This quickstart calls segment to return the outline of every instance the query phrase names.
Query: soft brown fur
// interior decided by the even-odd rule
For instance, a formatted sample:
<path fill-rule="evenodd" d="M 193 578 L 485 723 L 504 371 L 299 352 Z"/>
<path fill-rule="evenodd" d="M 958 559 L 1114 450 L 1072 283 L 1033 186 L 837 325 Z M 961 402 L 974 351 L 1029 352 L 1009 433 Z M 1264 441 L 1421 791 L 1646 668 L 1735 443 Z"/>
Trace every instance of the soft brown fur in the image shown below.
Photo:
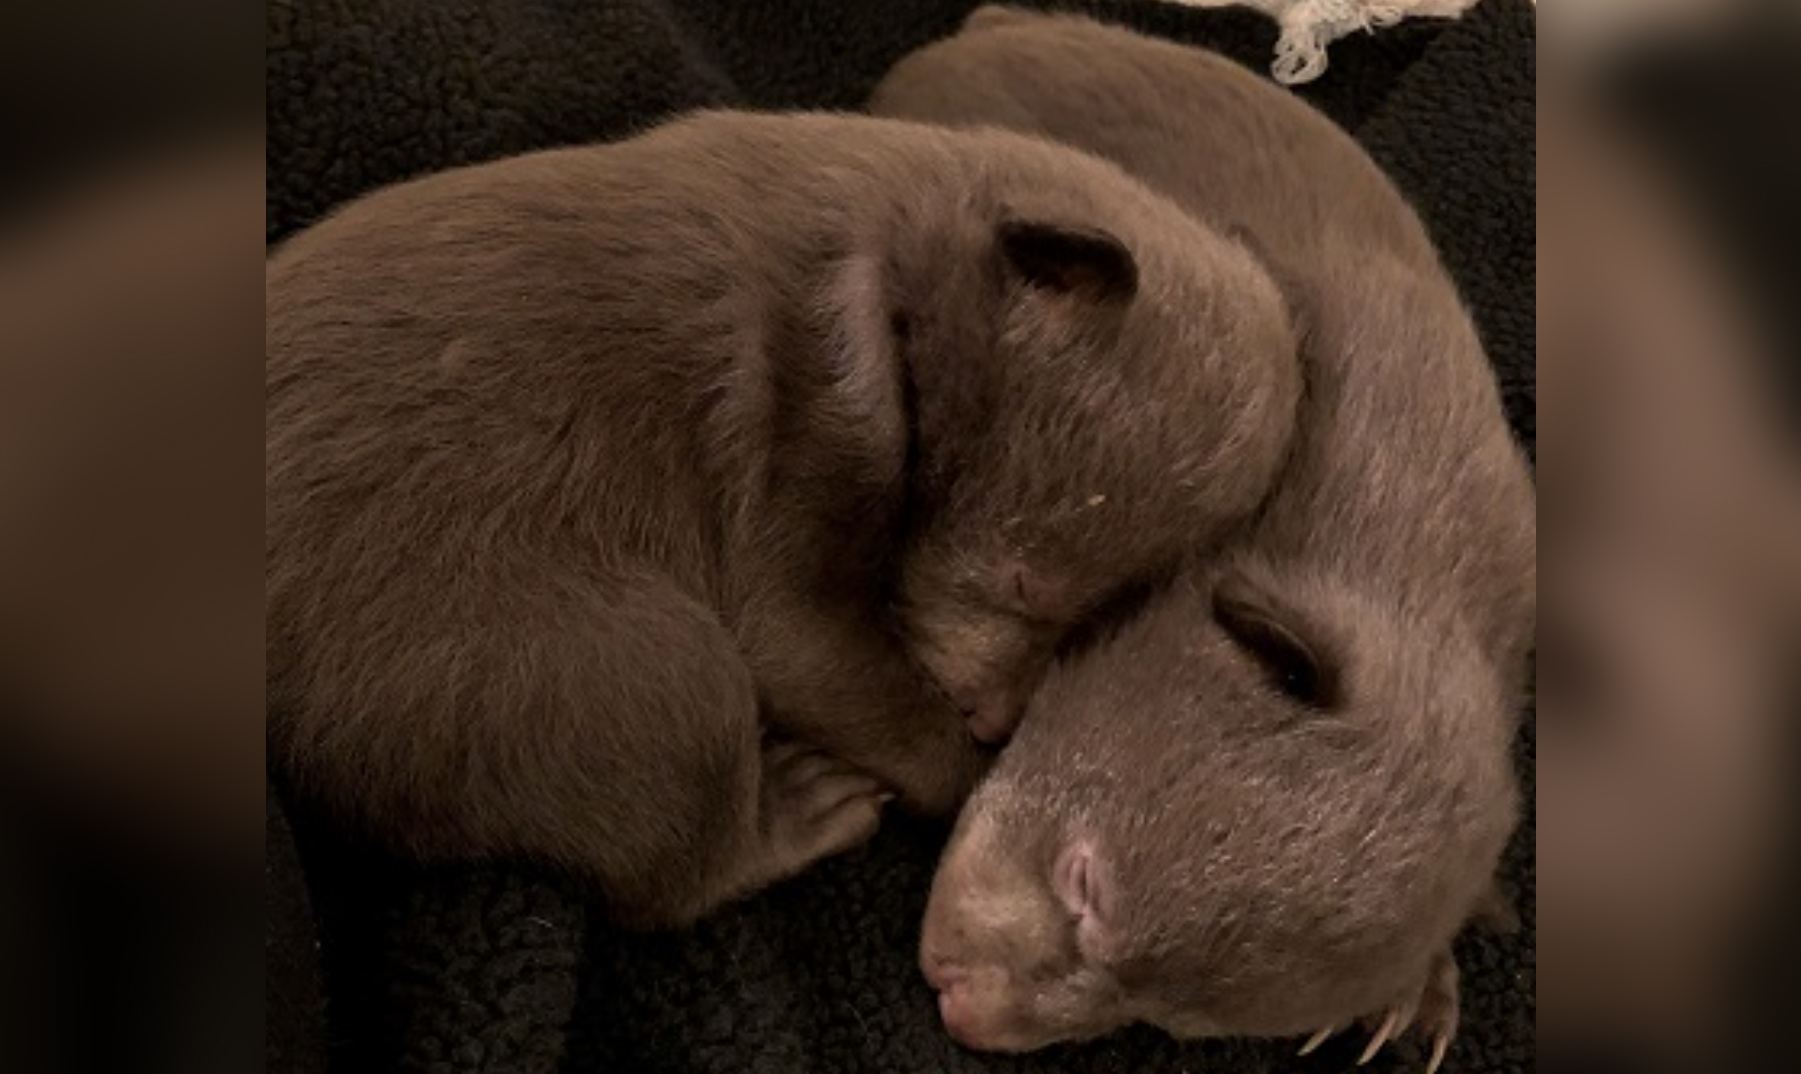
<path fill-rule="evenodd" d="M 1535 504 L 1528 470 L 1509 434 L 1477 335 L 1416 216 L 1372 162 L 1341 130 L 1294 98 L 1218 57 L 1078 19 L 983 8 L 958 36 L 906 58 L 876 91 L 877 112 L 961 126 L 992 125 L 1045 135 L 1112 159 L 1219 228 L 1243 231 L 1275 265 L 1303 325 L 1306 388 L 1294 453 L 1252 532 L 1218 556 L 1201 555 L 1177 581 L 1071 650 L 1044 679 L 1014 740 L 964 811 L 935 881 L 920 954 L 950 1032 L 975 1048 L 1018 1051 L 1146 1020 L 1181 1036 L 1295 1034 L 1388 1015 L 1447 1043 L 1457 1021 L 1453 934 L 1490 903 L 1490 881 L 1519 806 L 1509 759 L 1535 610 Z"/>
<path fill-rule="evenodd" d="M 708 113 L 618 145 L 547 152 L 437 175 L 368 196 L 290 242 L 267 266 L 267 630 L 272 739 L 299 780 L 356 819 L 426 855 L 530 855 L 594 875 L 629 922 L 676 924 L 869 835 L 884 786 L 917 811 L 949 816 L 985 763 L 957 705 L 1002 731 L 1065 627 L 1135 579 L 1170 568 L 1197 535 L 1224 535 L 1267 494 L 1291 433 L 1300 380 L 1291 325 L 1278 290 L 1253 256 L 1100 161 L 1013 135 L 955 133 L 867 118 Z"/>

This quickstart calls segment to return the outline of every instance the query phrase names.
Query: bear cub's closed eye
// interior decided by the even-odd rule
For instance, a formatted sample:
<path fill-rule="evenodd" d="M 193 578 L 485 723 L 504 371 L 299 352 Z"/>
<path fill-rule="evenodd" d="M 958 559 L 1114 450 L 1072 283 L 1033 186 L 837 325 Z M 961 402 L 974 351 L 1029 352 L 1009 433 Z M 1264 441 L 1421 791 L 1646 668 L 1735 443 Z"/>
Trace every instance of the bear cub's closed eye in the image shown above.
<path fill-rule="evenodd" d="M 1272 687 L 1298 703 L 1312 709 L 1329 710 L 1337 707 L 1341 700 L 1336 670 L 1298 634 L 1280 621 L 1275 614 L 1262 607 L 1251 597 L 1225 590 L 1215 593 L 1213 604 L 1214 617 L 1222 629 L 1263 668 Z"/>

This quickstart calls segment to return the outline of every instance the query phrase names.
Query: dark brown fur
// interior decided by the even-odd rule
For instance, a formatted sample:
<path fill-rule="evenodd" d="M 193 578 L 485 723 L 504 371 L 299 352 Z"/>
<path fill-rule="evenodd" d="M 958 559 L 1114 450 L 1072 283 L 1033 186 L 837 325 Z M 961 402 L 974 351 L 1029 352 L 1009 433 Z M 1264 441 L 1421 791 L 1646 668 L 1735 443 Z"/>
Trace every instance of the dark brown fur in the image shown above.
<path fill-rule="evenodd" d="M 675 924 L 867 836 L 877 822 L 878 781 L 916 811 L 949 816 L 976 780 L 984 760 L 955 701 L 1003 729 L 1065 627 L 1133 578 L 1173 564 L 1196 532 L 1222 534 L 1253 511 L 1279 468 L 1300 388 L 1294 337 L 1278 291 L 1253 257 L 1102 162 L 1014 135 L 958 134 L 873 118 L 712 113 L 613 146 L 560 150 L 437 175 L 371 195 L 291 241 L 267 267 L 267 630 L 272 739 L 300 780 L 348 814 L 426 855 L 531 855 L 595 875 L 629 921 Z"/>
<path fill-rule="evenodd" d="M 1115 161 L 1219 228 L 1244 231 L 1277 268 L 1303 325 L 1306 387 L 1294 452 L 1254 529 L 1220 555 L 1203 555 L 1171 586 L 1052 668 L 1016 736 L 962 815 L 935 882 L 920 953 L 950 1031 L 974 1047 L 1017 1051 L 1145 1020 L 1183 1036 L 1299 1034 L 1389 1013 L 1447 1042 L 1457 1020 L 1452 935 L 1488 905 L 1490 879 L 1519 807 L 1509 759 L 1535 611 L 1535 505 L 1528 470 L 1510 437 L 1478 338 L 1420 223 L 1391 184 L 1345 134 L 1296 99 L 1218 57 L 1078 19 L 983 8 L 961 35 L 905 59 L 876 91 L 878 113 L 963 126 L 998 126 L 1048 136 Z"/>

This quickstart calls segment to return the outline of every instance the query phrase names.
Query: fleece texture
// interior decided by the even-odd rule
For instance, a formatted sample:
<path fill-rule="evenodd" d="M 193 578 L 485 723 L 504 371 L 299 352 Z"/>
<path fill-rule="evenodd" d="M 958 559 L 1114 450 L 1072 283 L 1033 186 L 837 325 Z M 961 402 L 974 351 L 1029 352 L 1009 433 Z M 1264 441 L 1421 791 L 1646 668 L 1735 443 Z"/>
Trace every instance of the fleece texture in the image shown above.
<path fill-rule="evenodd" d="M 1301 1060 L 1292 1041 L 1175 1043 L 1148 1029 L 1019 1059 L 963 1053 L 943 1035 L 913 951 L 942 828 L 893 818 L 870 845 L 735 907 L 682 936 L 627 936 L 606 923 L 578 882 L 512 863 L 423 868 L 361 843 L 300 800 L 272 794 L 268 880 L 269 1070 L 314 1071 L 323 1055 L 336 1070 L 798 1074 L 971 1071 L 1255 1074 L 1348 1070 L 1364 1041 L 1355 1029 Z M 356 194 L 432 170 L 553 145 L 622 138 L 696 106 L 856 109 L 889 65 L 911 50 L 955 31 L 971 0 L 769 0 L 267 0 L 267 242 L 275 243 Z M 1357 136 L 1413 199 L 1433 231 L 1485 338 L 1515 430 L 1528 446 L 1534 441 L 1534 10 L 1529 0 L 1485 0 L 1457 21 L 1416 20 L 1333 44 L 1330 72 L 1297 90 Z M 1497 1074 L 1534 1069 L 1533 831 L 1530 811 L 1505 868 L 1524 927 L 1513 936 L 1469 935 L 1462 940 L 1464 1028 L 1443 1069 Z M 1037 5 L 1085 11 L 1159 36 L 1214 49 L 1264 73 L 1279 30 L 1259 12 L 1142 2 Z M 1410 1041 L 1371 1062 L 1369 1071 L 1420 1069 L 1422 1051 Z M 1525 722 L 1517 754 L 1531 801 L 1532 722 Z"/>

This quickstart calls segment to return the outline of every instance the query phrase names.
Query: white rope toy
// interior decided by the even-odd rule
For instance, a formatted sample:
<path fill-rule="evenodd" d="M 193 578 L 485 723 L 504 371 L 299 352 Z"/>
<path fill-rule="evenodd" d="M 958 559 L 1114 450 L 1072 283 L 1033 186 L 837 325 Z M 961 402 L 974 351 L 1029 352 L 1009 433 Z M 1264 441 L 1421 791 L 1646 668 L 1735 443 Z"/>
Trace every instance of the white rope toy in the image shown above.
<path fill-rule="evenodd" d="M 1399 23 L 1406 13 L 1401 7 L 1387 0 L 1300 0 L 1277 16 L 1281 30 L 1270 72 L 1277 82 L 1290 86 L 1312 81 L 1320 76 L 1328 66 L 1327 45 L 1355 31 L 1370 32 Z"/>
<path fill-rule="evenodd" d="M 1281 31 L 1270 70 L 1274 80 L 1288 87 L 1316 80 L 1328 67 L 1327 47 L 1333 42 L 1356 31 L 1373 32 L 1414 16 L 1457 18 L 1476 0 L 1173 0 L 1183 6 L 1200 7 L 1248 6 L 1262 11 L 1276 19 Z"/>

